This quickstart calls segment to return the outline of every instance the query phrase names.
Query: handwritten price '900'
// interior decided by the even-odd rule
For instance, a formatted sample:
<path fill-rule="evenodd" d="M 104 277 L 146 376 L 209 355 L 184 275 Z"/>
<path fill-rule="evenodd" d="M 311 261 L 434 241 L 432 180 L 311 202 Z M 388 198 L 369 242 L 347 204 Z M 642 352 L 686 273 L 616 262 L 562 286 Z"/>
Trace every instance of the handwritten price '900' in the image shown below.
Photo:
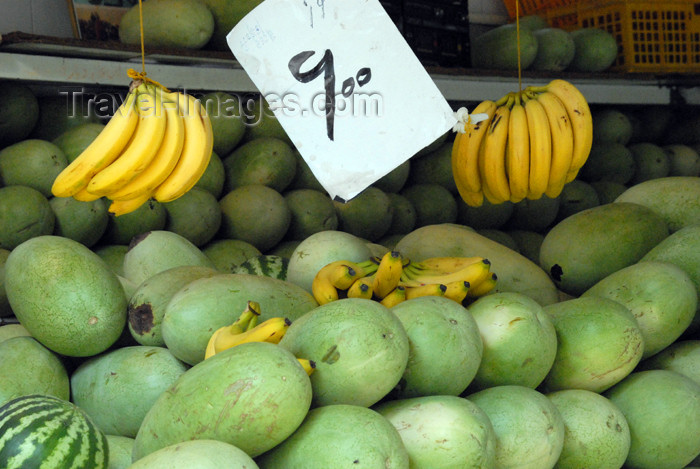
<path fill-rule="evenodd" d="M 301 83 L 307 83 L 322 75 L 324 79 L 326 130 L 328 138 L 332 141 L 334 140 L 334 120 L 336 107 L 335 90 L 336 77 L 334 67 L 334 60 L 332 52 L 328 49 L 326 49 L 323 56 L 319 62 L 307 71 L 302 72 L 301 68 L 306 61 L 316 53 L 313 51 L 303 51 L 293 56 L 288 63 L 288 67 L 293 77 Z M 356 82 L 360 87 L 371 81 L 371 69 L 368 67 L 362 67 L 357 72 L 355 77 L 349 77 L 343 81 L 340 91 L 344 97 L 349 97 L 353 93 Z"/>

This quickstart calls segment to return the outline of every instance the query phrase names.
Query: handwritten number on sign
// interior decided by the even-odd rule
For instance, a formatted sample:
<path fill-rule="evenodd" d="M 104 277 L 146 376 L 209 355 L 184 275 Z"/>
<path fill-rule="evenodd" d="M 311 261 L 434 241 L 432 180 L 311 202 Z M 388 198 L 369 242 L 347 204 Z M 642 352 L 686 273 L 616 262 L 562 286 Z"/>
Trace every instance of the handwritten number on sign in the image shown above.
<path fill-rule="evenodd" d="M 330 49 L 326 49 L 322 58 L 318 63 L 309 70 L 305 72 L 301 72 L 301 66 L 316 52 L 312 51 L 304 51 L 297 54 L 290 59 L 288 67 L 293 77 L 301 83 L 308 83 L 323 74 L 324 80 L 324 108 L 326 119 L 326 129 L 328 138 L 332 141 L 334 140 L 334 121 L 336 105 L 334 60 L 333 55 Z M 355 78 L 350 77 L 343 81 L 341 92 L 344 97 L 348 97 L 353 93 L 356 81 L 361 87 L 371 80 L 371 69 L 367 67 L 363 67 L 357 73 Z"/>

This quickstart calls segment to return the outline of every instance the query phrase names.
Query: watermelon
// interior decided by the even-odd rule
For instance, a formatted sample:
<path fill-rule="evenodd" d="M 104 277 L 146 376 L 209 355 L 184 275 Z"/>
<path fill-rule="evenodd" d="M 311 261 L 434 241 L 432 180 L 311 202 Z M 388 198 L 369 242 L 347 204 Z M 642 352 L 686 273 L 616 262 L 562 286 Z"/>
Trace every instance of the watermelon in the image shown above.
<path fill-rule="evenodd" d="M 108 444 L 105 436 L 82 410 L 71 402 L 51 396 L 34 394 L 20 397 L 8 402 L 0 408 L 0 467 L 7 469 L 42 467 L 54 469 L 100 469 L 108 467 Z"/>
<path fill-rule="evenodd" d="M 244 274 L 248 274 L 275 278 L 286 281 L 289 258 L 281 256 L 269 254 L 262 254 L 248 259 L 233 269 L 233 273 Z"/>

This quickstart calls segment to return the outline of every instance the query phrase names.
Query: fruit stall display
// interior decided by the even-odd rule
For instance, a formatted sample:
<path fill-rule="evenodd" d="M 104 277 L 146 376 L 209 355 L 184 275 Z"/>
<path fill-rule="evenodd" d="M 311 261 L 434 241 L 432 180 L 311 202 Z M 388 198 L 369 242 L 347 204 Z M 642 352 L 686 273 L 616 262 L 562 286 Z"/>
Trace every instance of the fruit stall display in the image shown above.
<path fill-rule="evenodd" d="M 700 468 L 700 110 L 691 105 L 592 105 L 569 81 L 553 77 L 548 84 L 468 103 L 457 130 L 446 133 L 345 204 L 330 198 L 261 97 L 253 96 L 244 116 L 222 106 L 241 98 L 220 90 L 192 93 L 167 91 L 137 75 L 109 119 L 67 116 L 64 99 L 41 95 L 22 82 L 6 81 L 0 92 L 0 467 L 101 468 L 503 468 Z M 524 53 L 541 35 L 549 45 L 562 47 L 539 58 L 539 71 L 581 73 L 601 63 L 573 68 L 576 44 L 529 16 L 522 23 Z M 193 33 L 170 38 L 191 41 L 167 46 L 200 48 L 232 26 L 212 20 L 227 3 L 209 0 L 188 25 Z M 513 26 L 504 25 L 474 49 L 486 57 L 507 59 Z M 585 32 L 577 40 L 614 58 L 600 32 Z M 149 0 L 143 5 L 175 13 L 190 3 L 183 0 Z M 125 42 L 139 37 L 132 13 L 119 35 Z M 146 108 L 162 109 L 147 118 Z"/>

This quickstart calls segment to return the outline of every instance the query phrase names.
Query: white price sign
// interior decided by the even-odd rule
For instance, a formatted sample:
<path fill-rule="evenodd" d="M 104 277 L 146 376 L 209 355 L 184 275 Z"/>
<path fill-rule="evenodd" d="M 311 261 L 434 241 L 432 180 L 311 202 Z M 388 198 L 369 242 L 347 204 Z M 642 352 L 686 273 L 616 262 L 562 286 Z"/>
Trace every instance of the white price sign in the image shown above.
<path fill-rule="evenodd" d="M 456 121 L 453 111 L 378 0 L 265 0 L 240 21 L 227 36 L 228 45 L 236 58 L 270 105 L 271 109 L 318 180 L 333 198 L 347 201 L 398 166 L 453 127 Z"/>

